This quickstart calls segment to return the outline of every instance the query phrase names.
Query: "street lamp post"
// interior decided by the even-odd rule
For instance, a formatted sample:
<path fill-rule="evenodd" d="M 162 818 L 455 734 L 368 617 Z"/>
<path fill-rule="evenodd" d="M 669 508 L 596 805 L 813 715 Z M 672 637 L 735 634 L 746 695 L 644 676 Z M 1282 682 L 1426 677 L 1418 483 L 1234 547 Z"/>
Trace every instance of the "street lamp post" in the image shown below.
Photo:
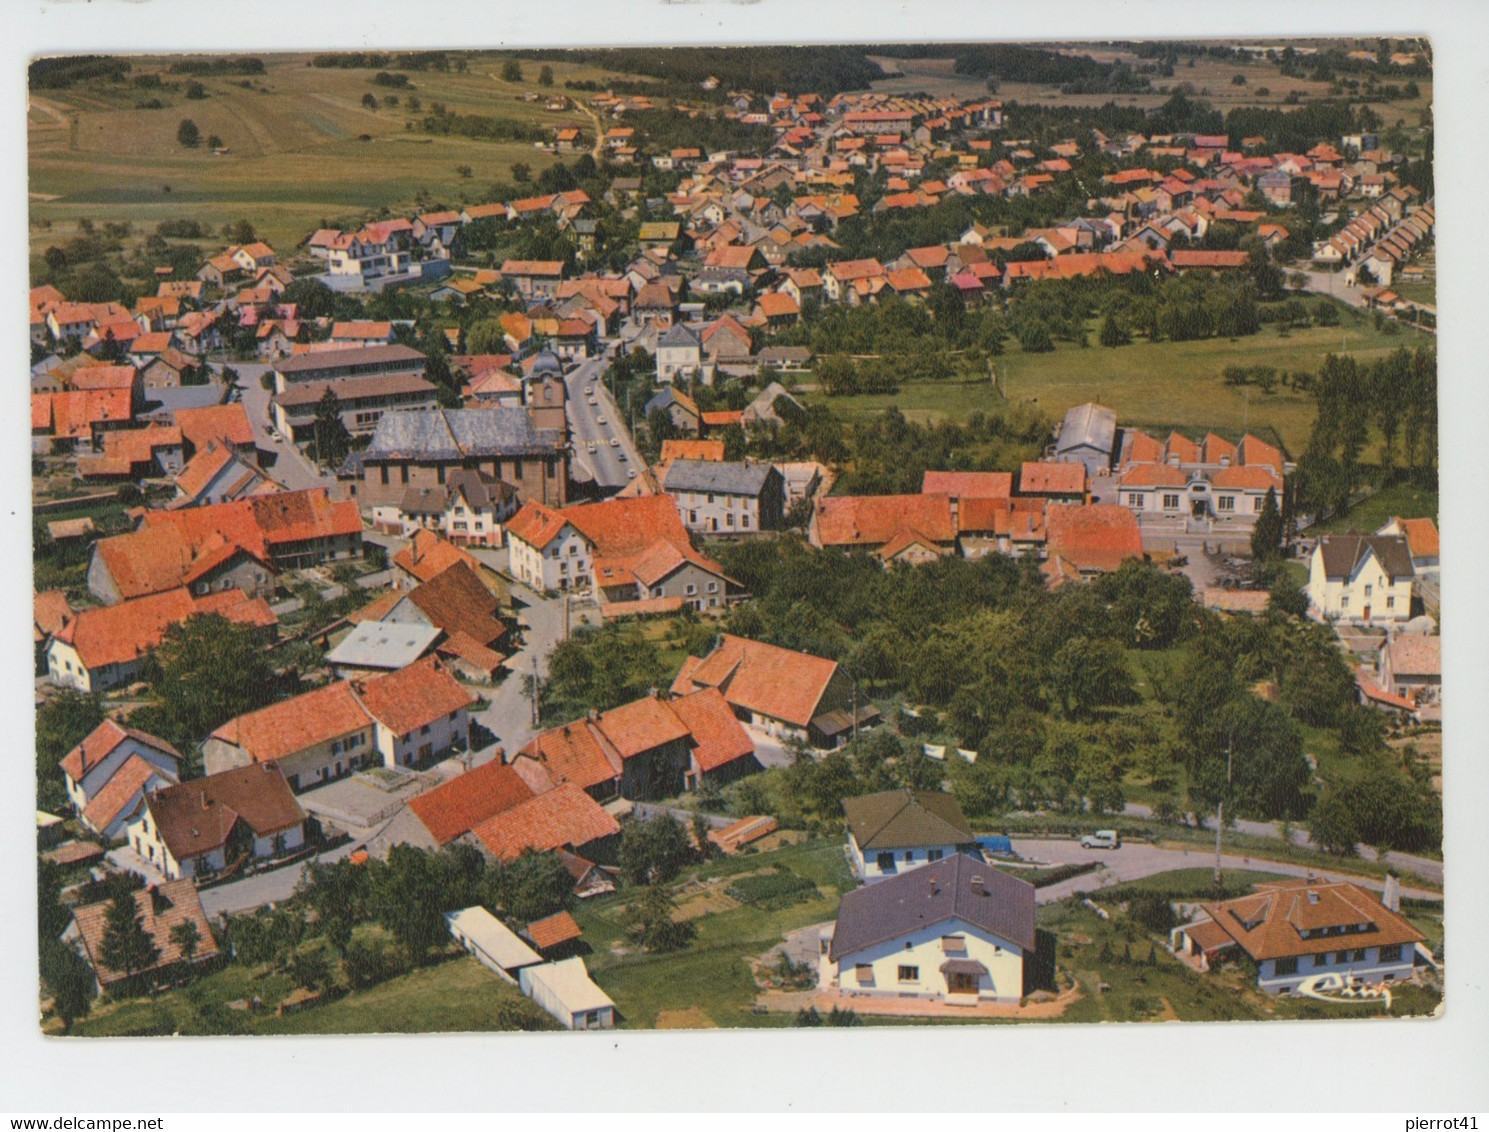
<path fill-rule="evenodd" d="M 1232 775 L 1233 733 L 1228 737 L 1227 748 L 1227 765 L 1225 790 L 1222 794 L 1217 806 L 1216 849 L 1214 883 L 1218 900 L 1221 883 L 1221 860 L 1222 850 L 1221 845 L 1224 820 L 1223 814 L 1224 810 L 1225 797 L 1230 791 Z"/>

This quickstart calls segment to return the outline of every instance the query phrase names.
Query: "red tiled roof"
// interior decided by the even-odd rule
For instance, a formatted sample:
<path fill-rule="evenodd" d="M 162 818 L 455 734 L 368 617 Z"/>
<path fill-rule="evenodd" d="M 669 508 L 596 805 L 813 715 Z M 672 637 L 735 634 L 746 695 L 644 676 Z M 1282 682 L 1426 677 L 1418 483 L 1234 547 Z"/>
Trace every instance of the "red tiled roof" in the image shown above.
<path fill-rule="evenodd" d="M 615 819 L 576 785 L 564 784 L 499 813 L 476 827 L 473 833 L 495 856 L 504 861 L 515 860 L 526 848 L 541 851 L 569 848 L 577 850 L 594 841 L 618 835 L 621 829 Z"/>
<path fill-rule="evenodd" d="M 888 496 L 830 496 L 819 500 L 815 519 L 819 542 L 825 546 L 881 546 L 907 527 L 937 542 L 949 543 L 956 539 L 949 498 L 942 496 L 920 495 L 892 495 Z"/>
<path fill-rule="evenodd" d="M 838 668 L 834 661 L 723 633 L 716 648 L 704 658 L 686 660 L 671 688 L 675 695 L 685 695 L 709 687 L 719 689 L 731 705 L 804 727 L 812 720 Z"/>
<path fill-rule="evenodd" d="M 525 930 L 526 935 L 536 949 L 541 952 L 582 937 L 582 931 L 570 913 L 566 911 L 561 911 L 552 915 L 530 923 Z"/>
<path fill-rule="evenodd" d="M 193 960 L 209 960 L 218 954 L 218 948 L 192 879 L 181 879 L 135 892 L 133 896 L 145 931 L 160 951 L 153 970 L 169 967 L 181 960 L 180 948 L 171 938 L 172 929 L 184 922 L 195 924 L 198 940 Z M 73 915 L 87 955 L 101 984 L 107 986 L 126 976 L 104 965 L 101 953 L 111 901 L 102 901 L 74 909 Z"/>
<path fill-rule="evenodd" d="M 80 782 L 90 770 L 99 765 L 128 737 L 144 745 L 168 754 L 179 762 L 182 756 L 175 748 L 164 740 L 108 718 L 63 757 L 58 764 L 65 774 L 75 782 Z"/>
<path fill-rule="evenodd" d="M 163 775 L 159 769 L 137 754 L 131 754 L 87 804 L 83 811 L 83 820 L 93 829 L 102 833 L 118 818 L 132 800 L 139 796 L 148 782 L 155 776 L 170 782 L 172 776 Z"/>
<path fill-rule="evenodd" d="M 337 682 L 235 718 L 215 730 L 211 737 L 240 748 L 257 762 L 270 762 L 370 726 L 371 720 L 346 682 Z"/>
<path fill-rule="evenodd" d="M 725 447 L 722 440 L 667 439 L 662 442 L 660 462 L 664 463 L 672 459 L 681 459 L 720 462 L 724 460 Z"/>
<path fill-rule="evenodd" d="M 209 442 L 215 439 L 234 447 L 247 446 L 254 444 L 254 431 L 242 403 L 235 402 L 221 405 L 177 410 L 174 416 L 175 423 L 181 428 L 184 439 L 198 451 Z"/>
<path fill-rule="evenodd" d="M 1410 553 L 1413 558 L 1421 558 L 1438 557 L 1440 553 L 1440 540 L 1437 526 L 1431 518 L 1396 519 L 1402 533 L 1406 537 Z"/>
<path fill-rule="evenodd" d="M 1142 540 L 1137 518 L 1127 507 L 1113 504 L 1050 504 L 1045 511 L 1050 556 L 1063 558 L 1080 570 L 1113 571 L 1128 558 L 1142 558 Z"/>
<path fill-rule="evenodd" d="M 503 764 L 499 757 L 410 800 L 407 806 L 420 820 L 439 845 L 444 845 L 498 814 L 534 796 L 533 791 L 511 767 Z"/>
<path fill-rule="evenodd" d="M 429 582 L 457 564 L 464 564 L 473 571 L 479 570 L 479 563 L 472 555 L 444 539 L 436 532 L 424 528 L 415 532 L 408 545 L 399 550 L 393 557 L 393 564 L 422 582 Z"/>
<path fill-rule="evenodd" d="M 701 691 L 671 699 L 667 704 L 684 726 L 694 743 L 693 758 L 702 772 L 707 773 L 746 757 L 753 756 L 755 752 L 754 742 L 736 717 L 724 696 L 714 688 L 706 688 Z"/>
<path fill-rule="evenodd" d="M 1385 908 L 1377 897 L 1354 883 L 1298 879 L 1258 885 L 1256 893 L 1226 902 L 1203 905 L 1205 912 L 1256 961 L 1334 951 L 1347 946 L 1414 944 L 1426 939 L 1406 918 Z M 1324 934 L 1324 928 L 1355 928 L 1365 924 L 1366 931 L 1351 930 Z"/>
<path fill-rule="evenodd" d="M 1266 491 L 1269 487 L 1280 492 L 1283 485 L 1281 480 L 1264 467 L 1253 467 L 1232 466 L 1220 468 L 1210 475 L 1213 487 L 1240 490 Z"/>
<path fill-rule="evenodd" d="M 1195 268 L 1221 269 L 1230 268 L 1241 268 L 1247 266 L 1250 261 L 1249 253 L 1242 251 L 1177 250 L 1169 252 L 1170 261 L 1176 269 Z"/>
<path fill-rule="evenodd" d="M 1087 474 L 1085 465 L 1078 462 L 1024 462 L 1021 467 L 1019 479 L 1019 488 L 1022 493 L 1050 495 L 1081 494 L 1086 490 Z"/>
<path fill-rule="evenodd" d="M 521 756 L 542 769 L 540 785 L 544 790 L 567 782 L 586 790 L 620 778 L 623 764 L 620 756 L 602 744 L 602 739 L 586 719 L 551 729 L 537 736 L 522 749 Z M 531 785 L 534 780 L 524 775 Z"/>
<path fill-rule="evenodd" d="M 921 491 L 922 495 L 944 495 L 961 500 L 977 498 L 994 499 L 1008 499 L 1012 494 L 1012 474 L 1005 472 L 980 472 L 928 471 L 924 474 Z"/>
<path fill-rule="evenodd" d="M 688 729 L 668 704 L 656 697 L 648 696 L 600 715 L 597 725 L 623 760 L 688 737 Z"/>
<path fill-rule="evenodd" d="M 1119 485 L 1124 488 L 1173 487 L 1183 487 L 1187 482 L 1187 475 L 1178 469 L 1165 464 L 1132 463 L 1120 476 Z"/>
<path fill-rule="evenodd" d="M 407 736 L 419 728 L 476 703 L 477 697 L 465 688 L 433 658 L 424 658 L 402 669 L 352 685 L 366 711 L 399 737 Z"/>
<path fill-rule="evenodd" d="M 234 622 L 258 626 L 273 625 L 277 621 L 262 598 L 251 599 L 238 588 L 220 592 L 198 600 L 182 587 L 104 607 L 83 610 L 55 635 L 56 639 L 73 647 L 85 666 L 91 670 L 110 665 L 134 661 L 159 644 L 170 626 L 184 621 L 193 614 L 211 612 L 218 613 Z"/>

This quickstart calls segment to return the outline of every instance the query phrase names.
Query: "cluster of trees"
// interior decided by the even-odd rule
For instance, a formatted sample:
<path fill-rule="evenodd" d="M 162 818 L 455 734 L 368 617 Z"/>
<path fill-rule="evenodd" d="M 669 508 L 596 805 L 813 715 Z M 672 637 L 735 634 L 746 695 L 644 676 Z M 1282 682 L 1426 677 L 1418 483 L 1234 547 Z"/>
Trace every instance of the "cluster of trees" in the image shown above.
<path fill-rule="evenodd" d="M 577 63 L 614 72 L 650 76 L 662 81 L 667 89 L 694 98 L 709 98 L 699 85 L 712 77 L 720 83 L 713 97 L 721 100 L 732 89 L 810 91 L 829 97 L 842 91 L 866 89 L 871 82 L 884 76 L 880 68 L 865 57 L 865 47 L 825 46 L 677 47 L 662 50 L 630 48 L 527 51 L 519 53 L 525 58 Z"/>
<path fill-rule="evenodd" d="M 392 68 L 405 71 L 448 71 L 452 65 L 449 54 L 443 51 L 393 52 L 342 52 L 316 54 L 310 64 L 318 68 L 363 69 L 383 69 Z M 454 64 L 456 70 L 464 70 L 466 66 L 465 60 L 457 60 Z"/>
<path fill-rule="evenodd" d="M 848 441 L 853 457 L 851 465 L 841 473 L 841 486 L 848 494 L 918 494 L 926 470 L 985 471 L 1017 466 L 1025 460 L 1037 458 L 1043 439 L 1049 435 L 1047 423 L 1040 415 L 1016 406 L 1003 413 L 972 412 L 961 424 L 949 420 L 926 425 L 908 420 L 893 406 L 884 413 L 849 427 Z"/>
<path fill-rule="evenodd" d="M 1402 478 L 1429 489 L 1436 487 L 1437 421 L 1437 382 L 1436 349 L 1430 345 L 1409 350 L 1403 347 L 1382 358 L 1363 363 L 1351 355 L 1327 355 L 1312 387 L 1318 409 L 1307 446 L 1289 483 L 1295 491 L 1294 506 L 1298 513 L 1342 514 L 1348 511 L 1351 494 L 1363 478 L 1362 461 L 1373 433 L 1378 438 L 1377 457 L 1380 476 L 1387 482 Z"/>
<path fill-rule="evenodd" d="M 704 154 L 720 150 L 729 150 L 747 153 L 767 151 L 775 140 L 775 131 L 767 125 L 752 125 L 716 114 L 703 114 L 695 116 L 669 107 L 630 112 L 627 116 L 627 123 L 634 126 L 639 136 L 644 136 L 652 149 L 665 153 L 674 148 L 699 148 Z"/>
<path fill-rule="evenodd" d="M 62 90 L 91 79 L 100 78 L 122 82 L 132 70 L 132 63 L 126 59 L 112 56 L 77 55 L 40 58 L 28 64 L 28 84 L 32 89 Z"/>
<path fill-rule="evenodd" d="M 260 57 L 242 55 L 234 56 L 215 56 L 207 58 L 182 60 L 173 62 L 167 70 L 173 74 L 218 76 L 235 75 L 243 76 L 264 74 L 267 70 L 263 61 Z"/>
<path fill-rule="evenodd" d="M 518 142 L 529 143 L 546 140 L 548 135 L 546 129 L 518 120 L 451 111 L 441 103 L 431 103 L 429 111 L 425 116 L 410 125 L 425 133 L 447 136 L 452 135 L 498 142 Z"/>
<path fill-rule="evenodd" d="M 777 334 L 777 344 L 810 346 L 818 355 L 876 355 L 883 367 L 857 367 L 860 372 L 850 375 L 844 370 L 838 375 L 845 384 L 874 377 L 876 368 L 882 370 L 882 380 L 931 380 L 979 366 L 986 355 L 1001 354 L 1008 327 L 1001 312 L 992 308 L 970 313 L 955 289 L 944 283 L 932 288 L 925 303 L 907 301 L 893 295 L 882 299 L 872 306 L 836 303 L 819 306 L 809 302 L 800 323 Z M 817 376 L 831 392 L 892 391 L 869 388 L 835 388 L 818 367 Z M 959 360 L 954 352 L 973 351 L 973 358 Z"/>

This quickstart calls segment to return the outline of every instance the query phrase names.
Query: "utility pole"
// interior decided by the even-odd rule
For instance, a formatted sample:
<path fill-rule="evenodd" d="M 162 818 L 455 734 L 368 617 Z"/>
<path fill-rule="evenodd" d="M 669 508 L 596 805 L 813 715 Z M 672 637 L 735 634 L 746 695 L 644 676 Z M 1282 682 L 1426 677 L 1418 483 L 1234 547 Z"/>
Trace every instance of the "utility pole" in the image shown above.
<path fill-rule="evenodd" d="M 564 594 L 564 619 L 563 640 L 568 641 L 570 632 L 570 595 L 566 591 Z"/>
<path fill-rule="evenodd" d="M 1219 891 L 1221 884 L 1221 843 L 1224 820 L 1223 816 L 1225 797 L 1230 791 L 1232 773 L 1233 731 L 1227 741 L 1227 763 L 1226 786 L 1217 806 L 1216 849 L 1216 856 L 1214 878 L 1214 883 L 1216 890 L 1216 899 L 1219 899 Z"/>
<path fill-rule="evenodd" d="M 532 658 L 532 724 L 535 729 L 539 724 L 539 706 L 540 686 L 538 672 L 538 659 L 535 651 Z"/>

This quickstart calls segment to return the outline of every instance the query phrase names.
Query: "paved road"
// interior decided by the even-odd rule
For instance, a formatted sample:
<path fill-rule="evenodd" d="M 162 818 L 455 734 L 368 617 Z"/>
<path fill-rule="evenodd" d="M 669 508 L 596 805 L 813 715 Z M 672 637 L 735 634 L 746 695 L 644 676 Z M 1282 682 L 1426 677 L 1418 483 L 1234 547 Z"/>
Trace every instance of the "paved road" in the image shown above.
<path fill-rule="evenodd" d="M 1039 889 L 1036 898 L 1041 903 L 1059 900 L 1071 895 L 1178 869 L 1191 868 L 1214 868 L 1214 854 L 1199 849 L 1189 850 L 1165 849 L 1138 843 L 1128 843 L 1116 850 L 1087 850 L 1073 840 L 1013 839 L 1013 849 L 1023 859 L 1054 864 L 1080 863 L 1096 860 L 1103 866 L 1097 871 Z M 1350 881 L 1378 891 L 1384 886 L 1381 881 L 1341 872 L 1261 858 L 1226 854 L 1221 857 L 1222 869 L 1246 869 L 1299 877 L 1311 875 L 1325 879 Z M 1419 899 L 1440 900 L 1442 895 L 1425 889 L 1402 886 L 1403 895 Z"/>
<path fill-rule="evenodd" d="M 223 914 L 236 914 L 289 899 L 300 881 L 305 862 L 301 862 L 201 891 L 200 896 L 204 911 L 210 919 Z M 330 863 L 348 856 L 371 838 L 346 843 L 313 859 L 321 863 Z"/>
<path fill-rule="evenodd" d="M 292 444 L 285 440 L 273 440 L 269 431 L 271 424 L 269 410 L 270 393 L 261 388 L 259 377 L 273 366 L 257 363 L 234 363 L 230 366 L 239 374 L 238 387 L 241 391 L 241 401 L 256 432 L 256 446 L 263 452 L 272 452 L 275 458 L 271 467 L 265 469 L 276 481 L 293 490 L 315 487 L 333 487 L 335 482 L 334 476 L 321 472 Z"/>
<path fill-rule="evenodd" d="M 604 359 L 591 359 L 581 364 L 566 376 L 568 414 L 576 464 L 587 471 L 602 489 L 611 492 L 621 489 L 645 467 L 619 409 L 602 380 L 608 364 Z"/>
<path fill-rule="evenodd" d="M 1443 884 L 1443 861 L 1395 851 L 1379 854 L 1373 849 L 1362 844 L 1356 847 L 1359 854 L 1364 860 L 1378 860 L 1438 885 Z M 1283 835 L 1279 823 L 1253 821 L 1241 819 L 1235 822 L 1236 832 L 1252 836 L 1280 839 Z M 1315 848 L 1306 828 L 1294 827 L 1290 833 L 1291 843 L 1303 848 Z M 1127 815 L 1148 819 L 1152 817 L 1151 808 L 1138 803 L 1128 803 L 1123 809 Z M 1202 828 L 1213 830 L 1213 819 L 1197 819 L 1191 813 L 1187 819 Z"/>

